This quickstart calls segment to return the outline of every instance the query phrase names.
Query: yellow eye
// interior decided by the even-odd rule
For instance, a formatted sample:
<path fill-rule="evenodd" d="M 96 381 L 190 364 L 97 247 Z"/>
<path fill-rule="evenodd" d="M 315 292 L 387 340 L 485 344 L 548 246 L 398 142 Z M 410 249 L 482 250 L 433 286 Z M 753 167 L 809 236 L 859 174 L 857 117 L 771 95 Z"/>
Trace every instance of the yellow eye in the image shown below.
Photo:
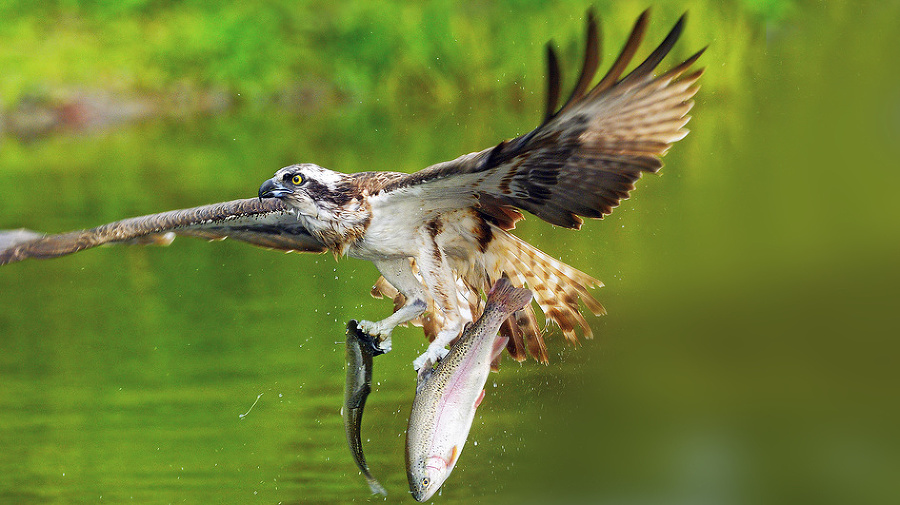
<path fill-rule="evenodd" d="M 300 185 L 303 181 L 303 176 L 299 174 L 294 174 L 291 180 L 291 183 L 295 185 Z"/>
<path fill-rule="evenodd" d="M 422 479 L 421 483 L 423 487 L 427 487 L 429 485 L 430 481 L 431 480 L 427 477 L 426 477 Z"/>

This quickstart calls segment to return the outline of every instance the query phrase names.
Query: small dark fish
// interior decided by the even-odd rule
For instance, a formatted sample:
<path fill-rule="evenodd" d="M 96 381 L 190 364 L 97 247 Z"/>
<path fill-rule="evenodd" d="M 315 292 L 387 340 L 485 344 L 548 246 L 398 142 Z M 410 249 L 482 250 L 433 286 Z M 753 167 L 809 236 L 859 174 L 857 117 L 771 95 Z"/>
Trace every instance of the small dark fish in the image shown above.
<path fill-rule="evenodd" d="M 382 485 L 371 475 L 363 453 L 360 431 L 364 407 L 367 397 L 371 391 L 372 373 L 372 357 L 386 352 L 378 346 L 374 338 L 359 330 L 355 320 L 350 320 L 347 325 L 346 338 L 346 351 L 347 371 L 345 387 L 345 398 L 342 414 L 347 439 L 351 452 L 358 467 L 366 479 L 373 494 L 387 495 L 386 491 Z"/>
<path fill-rule="evenodd" d="M 532 294 L 529 290 L 515 287 L 504 277 L 495 283 L 488 296 L 482 316 L 475 322 L 467 326 L 459 339 L 436 366 L 424 368 L 420 373 L 407 431 L 406 460 L 408 479 L 412 495 L 418 502 L 426 501 L 438 490 L 453 470 L 468 436 L 476 410 L 485 394 L 484 388 L 493 358 L 503 351 L 508 338 L 497 336 L 502 323 L 516 311 L 521 309 L 531 300 Z"/>

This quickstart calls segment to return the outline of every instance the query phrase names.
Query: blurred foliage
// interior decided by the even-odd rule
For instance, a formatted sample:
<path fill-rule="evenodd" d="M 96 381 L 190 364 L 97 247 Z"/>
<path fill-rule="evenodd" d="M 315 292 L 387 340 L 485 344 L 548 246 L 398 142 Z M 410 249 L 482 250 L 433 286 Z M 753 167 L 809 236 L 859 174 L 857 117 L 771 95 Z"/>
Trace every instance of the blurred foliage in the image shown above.
<path fill-rule="evenodd" d="M 180 2 L 153 0 L 99 1 L 59 0 L 38 2 L 0 1 L 0 63 L 6 70 L 0 78 L 0 99 L 8 106 L 27 96 L 46 94 L 57 88 L 81 87 L 164 94 L 178 88 L 221 90 L 252 103 L 308 87 L 349 102 L 374 104 L 391 109 L 406 105 L 444 107 L 465 96 L 488 95 L 515 105 L 524 94 L 542 96 L 544 75 L 543 44 L 554 37 L 571 74 L 580 57 L 584 13 L 590 2 L 500 0 L 471 2 L 431 1 L 320 2 L 279 0 L 249 3 L 195 0 Z M 737 36 L 721 41 L 721 34 L 752 34 L 776 25 L 792 12 L 793 1 L 743 0 L 724 2 L 693 0 L 657 2 L 649 34 L 652 40 L 662 35 L 685 9 L 703 13 L 703 19 L 688 24 L 685 43 L 676 48 L 676 56 L 684 56 L 709 42 L 726 71 L 707 76 L 704 85 L 717 89 L 738 86 L 747 68 L 740 63 L 754 37 Z M 647 1 L 620 1 L 596 5 L 607 41 L 616 41 L 603 49 L 609 59 Z"/>

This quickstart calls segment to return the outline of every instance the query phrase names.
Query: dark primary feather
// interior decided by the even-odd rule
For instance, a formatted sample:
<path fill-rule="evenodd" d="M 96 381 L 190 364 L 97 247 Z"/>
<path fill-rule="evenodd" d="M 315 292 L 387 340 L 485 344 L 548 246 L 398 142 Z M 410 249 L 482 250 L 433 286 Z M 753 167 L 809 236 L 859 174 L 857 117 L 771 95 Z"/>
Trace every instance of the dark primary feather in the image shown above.
<path fill-rule="evenodd" d="M 578 217 L 601 218 L 626 199 L 643 172 L 655 172 L 662 167 L 661 158 L 672 144 L 688 133 L 684 128 L 702 70 L 684 75 L 700 55 L 702 50 L 656 78 L 652 72 L 672 49 L 682 32 L 685 20 L 683 15 L 659 46 L 627 75 L 622 77 L 640 46 L 650 15 L 645 11 L 638 19 L 620 54 L 607 73 L 594 87 L 589 88 L 599 65 L 599 32 L 593 13 L 589 12 L 585 56 L 581 74 L 569 99 L 556 111 L 560 85 L 559 65 L 552 47 L 547 47 L 548 71 L 547 102 L 543 123 L 533 131 L 489 149 L 435 165 L 391 182 L 384 191 L 432 185 L 437 195 L 443 190 L 467 188 L 476 196 L 481 212 L 490 217 L 507 214 L 498 207 L 524 209 L 553 224 L 577 229 L 583 221 Z"/>
<path fill-rule="evenodd" d="M 640 15 L 633 28 L 620 54 L 607 73 L 590 93 L 595 96 L 605 91 L 614 85 L 617 81 L 634 56 L 643 38 L 649 19 L 649 9 Z"/>
<path fill-rule="evenodd" d="M 547 93 L 545 114 L 543 123 L 546 124 L 553 116 L 556 112 L 559 100 L 561 87 L 561 72 L 559 66 L 558 59 L 552 46 L 549 42 L 547 45 L 547 78 L 548 82 L 547 87 Z"/>
<path fill-rule="evenodd" d="M 0 232 L 0 265 L 31 258 L 51 258 L 69 254 L 107 243 L 126 242 L 149 243 L 167 243 L 166 234 L 171 233 L 214 240 L 231 238 L 267 248 L 308 252 L 323 252 L 326 247 L 309 233 L 279 199 L 244 199 L 126 219 L 90 229 L 54 235 L 43 235 L 25 230 Z"/>
<path fill-rule="evenodd" d="M 597 71 L 600 61 L 599 51 L 600 47 L 599 28 L 592 9 L 588 13 L 585 55 L 582 70 L 576 85 L 573 90 L 566 104 L 572 103 L 584 94 L 587 90 Z M 565 110 L 565 107 L 559 111 Z"/>

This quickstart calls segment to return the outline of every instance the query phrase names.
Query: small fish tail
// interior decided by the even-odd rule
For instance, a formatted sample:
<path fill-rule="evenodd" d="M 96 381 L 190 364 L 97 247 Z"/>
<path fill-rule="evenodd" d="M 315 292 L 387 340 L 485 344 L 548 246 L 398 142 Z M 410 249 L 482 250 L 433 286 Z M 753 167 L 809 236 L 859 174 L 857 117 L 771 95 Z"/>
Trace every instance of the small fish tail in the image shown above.
<path fill-rule="evenodd" d="M 493 306 L 508 316 L 521 309 L 532 300 L 532 292 L 526 288 L 515 288 L 505 275 L 495 282 L 488 295 L 485 310 Z"/>
<path fill-rule="evenodd" d="M 376 494 L 384 496 L 387 496 L 387 492 L 385 488 L 373 477 L 367 476 L 366 478 L 372 494 L 374 495 Z"/>

